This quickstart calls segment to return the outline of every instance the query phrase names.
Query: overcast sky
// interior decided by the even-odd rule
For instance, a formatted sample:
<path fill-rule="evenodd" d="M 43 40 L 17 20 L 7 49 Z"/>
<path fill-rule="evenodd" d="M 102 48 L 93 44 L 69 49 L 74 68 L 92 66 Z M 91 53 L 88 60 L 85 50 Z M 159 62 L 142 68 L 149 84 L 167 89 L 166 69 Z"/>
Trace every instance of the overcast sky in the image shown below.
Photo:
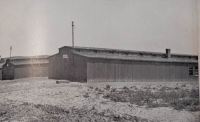
<path fill-rule="evenodd" d="M 166 48 L 171 48 L 172 53 L 189 54 L 197 54 L 198 37 L 197 34 L 197 0 L 0 0 L 0 55 L 3 57 L 9 57 L 9 50 L 10 46 L 13 46 L 12 55 L 16 56 L 51 55 L 57 53 L 59 48 L 63 46 L 71 46 L 71 21 L 75 21 L 75 46 L 108 48 L 121 49 L 145 51 L 164 52 Z"/>

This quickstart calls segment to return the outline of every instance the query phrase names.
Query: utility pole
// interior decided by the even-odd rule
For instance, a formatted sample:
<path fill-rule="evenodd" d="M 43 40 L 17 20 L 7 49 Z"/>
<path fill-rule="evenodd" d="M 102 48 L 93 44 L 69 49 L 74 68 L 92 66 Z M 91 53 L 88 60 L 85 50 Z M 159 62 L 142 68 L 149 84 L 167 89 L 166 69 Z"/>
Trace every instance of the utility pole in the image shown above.
<path fill-rule="evenodd" d="M 11 56 L 12 46 L 10 46 L 10 58 L 11 60 Z"/>
<path fill-rule="evenodd" d="M 72 20 L 72 46 L 74 49 L 74 22 Z"/>
<path fill-rule="evenodd" d="M 72 20 L 72 61 L 73 65 L 72 63 L 73 67 L 72 65 L 73 69 L 72 72 L 73 70 L 73 76 L 72 81 L 75 81 L 75 71 L 74 58 L 74 22 Z"/>

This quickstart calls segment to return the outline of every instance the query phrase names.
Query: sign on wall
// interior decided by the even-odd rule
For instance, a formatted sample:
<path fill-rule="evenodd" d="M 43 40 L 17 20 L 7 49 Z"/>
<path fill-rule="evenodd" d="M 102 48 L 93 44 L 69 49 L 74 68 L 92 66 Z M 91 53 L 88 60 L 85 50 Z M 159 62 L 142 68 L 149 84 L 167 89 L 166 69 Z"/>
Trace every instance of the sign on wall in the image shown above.
<path fill-rule="evenodd" d="M 63 58 L 68 58 L 68 55 L 67 54 L 63 54 Z"/>

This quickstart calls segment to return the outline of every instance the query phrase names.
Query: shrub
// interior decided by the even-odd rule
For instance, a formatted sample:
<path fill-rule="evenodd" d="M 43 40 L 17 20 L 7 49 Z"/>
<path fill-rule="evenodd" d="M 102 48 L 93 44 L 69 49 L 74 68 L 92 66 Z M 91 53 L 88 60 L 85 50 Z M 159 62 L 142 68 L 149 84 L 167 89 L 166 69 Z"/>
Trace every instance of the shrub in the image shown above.
<path fill-rule="evenodd" d="M 96 91 L 98 91 L 100 89 L 96 87 L 95 90 Z"/>
<path fill-rule="evenodd" d="M 91 87 L 90 85 L 89 89 L 93 89 L 92 85 Z"/>
<path fill-rule="evenodd" d="M 198 94 L 199 94 L 198 90 L 196 90 L 194 89 L 189 92 L 186 90 L 180 89 L 176 90 L 168 91 L 163 90 L 166 87 L 163 87 L 162 91 L 156 92 L 150 92 L 152 91 L 148 89 L 146 90 L 142 90 L 138 91 L 130 90 L 130 89 L 126 87 L 122 87 L 124 88 L 120 91 L 114 90 L 113 89 L 108 93 L 103 96 L 103 98 L 113 100 L 111 101 L 120 102 L 127 102 L 141 106 L 145 105 L 145 104 L 149 107 L 153 108 L 158 107 L 166 107 L 171 106 L 178 110 L 187 109 L 185 110 L 195 111 L 199 110 L 199 106 L 198 108 L 199 103 Z M 160 101 L 158 104 L 157 101 Z"/>
<path fill-rule="evenodd" d="M 186 87 L 186 84 L 182 84 L 182 87 Z"/>
<path fill-rule="evenodd" d="M 110 85 L 106 85 L 106 88 L 104 89 L 108 90 L 112 87 Z"/>
<path fill-rule="evenodd" d="M 123 89 L 129 90 L 129 88 L 125 86 L 124 85 Z"/>
<path fill-rule="evenodd" d="M 199 111 L 200 109 L 199 110 L 200 107 L 198 106 L 190 106 L 189 109 L 191 111 Z"/>
<path fill-rule="evenodd" d="M 190 97 L 193 98 L 198 98 L 199 96 L 199 89 L 192 89 L 189 94 Z"/>
<path fill-rule="evenodd" d="M 83 96 L 84 98 L 88 98 L 89 96 L 88 92 L 87 94 L 86 92 Z"/>
<path fill-rule="evenodd" d="M 170 103 L 174 108 L 178 110 L 185 109 L 193 111 L 197 111 L 198 109 L 199 100 L 198 99 L 190 98 L 183 98 L 185 99 L 180 99 L 173 101 L 170 102 Z"/>
<path fill-rule="evenodd" d="M 172 88 L 165 86 L 162 87 L 158 90 L 163 91 L 168 90 L 172 90 Z M 162 85 L 161 84 L 161 86 L 162 86 Z"/>
<path fill-rule="evenodd" d="M 111 91 L 111 92 L 115 92 L 116 90 L 116 88 L 112 88 Z"/>

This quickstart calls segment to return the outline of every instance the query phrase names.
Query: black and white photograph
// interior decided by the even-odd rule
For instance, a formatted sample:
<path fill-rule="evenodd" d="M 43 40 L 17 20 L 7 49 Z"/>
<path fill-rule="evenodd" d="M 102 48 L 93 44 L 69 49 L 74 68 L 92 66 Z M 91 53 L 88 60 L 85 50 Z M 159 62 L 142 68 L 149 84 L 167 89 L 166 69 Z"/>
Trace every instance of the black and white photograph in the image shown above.
<path fill-rule="evenodd" d="M 200 35 L 199 25 L 200 15 L 200 0 L 0 0 L 0 122 L 200 122 L 199 71 L 198 55 L 200 51 L 199 45 Z"/>

